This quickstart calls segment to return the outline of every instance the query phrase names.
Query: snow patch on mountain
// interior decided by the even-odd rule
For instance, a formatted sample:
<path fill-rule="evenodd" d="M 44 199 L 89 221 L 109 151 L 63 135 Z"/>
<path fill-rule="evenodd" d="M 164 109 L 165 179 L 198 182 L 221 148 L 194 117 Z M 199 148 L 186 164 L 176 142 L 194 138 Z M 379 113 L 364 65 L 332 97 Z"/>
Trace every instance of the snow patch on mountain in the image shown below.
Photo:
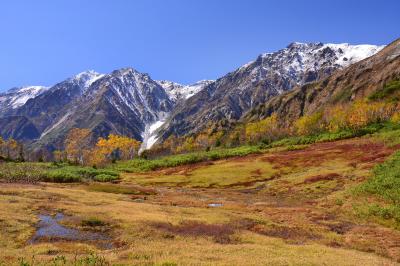
<path fill-rule="evenodd" d="M 87 90 L 94 82 L 100 79 L 105 76 L 105 74 L 101 74 L 96 72 L 92 70 L 88 70 L 90 71 L 85 71 L 78 74 L 72 78 L 74 80 L 80 84 L 81 84 L 83 91 Z"/>
<path fill-rule="evenodd" d="M 200 91 L 213 82 L 215 81 L 211 80 L 202 80 L 190 85 L 184 85 L 170 81 L 162 80 L 160 81 L 155 81 L 162 87 L 163 87 L 166 92 L 170 98 L 172 100 L 176 102 L 176 101 L 188 99 Z"/>
<path fill-rule="evenodd" d="M 338 52 L 338 58 L 336 61 L 336 63 L 344 67 L 354 63 L 360 61 L 373 55 L 380 51 L 385 47 L 384 45 L 380 46 L 363 44 L 361 45 L 351 45 L 347 43 L 337 44 L 328 43 L 323 46 L 328 47 Z"/>
<path fill-rule="evenodd" d="M 258 65 L 251 70 L 252 82 L 257 82 L 264 79 L 268 75 L 273 74 L 279 76 L 284 76 L 295 81 L 298 85 L 302 85 L 302 77 L 304 73 L 312 71 L 315 72 L 326 67 L 330 67 L 344 68 L 348 66 L 373 55 L 381 50 L 386 46 L 366 45 L 351 45 L 347 43 L 338 44 L 308 43 L 293 42 L 283 49 L 273 53 L 266 53 L 262 54 L 254 61 L 242 66 L 239 70 L 243 71 L 250 66 L 254 65 Z"/>
<path fill-rule="evenodd" d="M 42 138 L 53 130 L 55 129 L 64 123 L 70 115 L 70 113 L 66 113 L 63 117 L 54 124 L 52 125 L 44 131 L 41 135 L 39 139 L 41 139 Z"/>
<path fill-rule="evenodd" d="M 150 124 L 146 125 L 145 131 L 142 136 L 143 138 L 142 144 L 140 148 L 139 153 L 141 153 L 145 150 L 149 149 L 156 143 L 158 139 L 157 130 L 165 123 L 168 116 L 168 114 L 163 114 L 161 119 Z"/>
<path fill-rule="evenodd" d="M 19 88 L 14 88 L 10 90 L 3 94 L 0 94 L 0 105 L 4 105 L 3 109 L 4 108 L 8 108 L 15 109 L 25 104 L 28 100 L 33 98 L 48 90 L 48 87 L 40 86 L 27 86 Z"/>

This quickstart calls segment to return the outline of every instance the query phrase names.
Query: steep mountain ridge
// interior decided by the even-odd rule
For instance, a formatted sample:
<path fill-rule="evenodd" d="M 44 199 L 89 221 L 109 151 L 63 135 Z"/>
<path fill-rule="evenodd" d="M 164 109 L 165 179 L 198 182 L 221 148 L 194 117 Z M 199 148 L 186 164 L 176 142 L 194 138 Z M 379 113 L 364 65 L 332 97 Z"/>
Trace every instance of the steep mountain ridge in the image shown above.
<path fill-rule="evenodd" d="M 25 86 L 27 87 L 13 88 L 4 93 L 0 93 L 0 113 L 6 113 L 23 105 L 30 99 L 34 98 L 44 92 L 48 89 L 48 87 L 40 86 Z"/>
<path fill-rule="evenodd" d="M 190 85 L 184 85 L 177 83 L 171 81 L 162 80 L 156 82 L 161 85 L 169 96 L 171 100 L 175 102 L 182 101 L 187 99 L 191 97 L 203 89 L 207 86 L 214 82 L 213 80 L 202 80 Z"/>
<path fill-rule="evenodd" d="M 397 39 L 376 54 L 335 73 L 328 77 L 319 81 L 301 86 L 291 91 L 271 99 L 265 103 L 260 105 L 252 110 L 245 116 L 244 121 L 252 121 L 261 119 L 269 116 L 273 113 L 277 114 L 280 120 L 285 126 L 289 126 L 296 119 L 304 115 L 311 114 L 331 104 L 338 104 L 365 98 L 371 95 L 375 92 L 383 89 L 386 84 L 394 80 L 400 80 L 400 39 Z"/>
<path fill-rule="evenodd" d="M 210 84 L 201 91 L 186 101 L 178 104 L 169 118 L 158 132 L 162 141 L 171 135 L 180 136 L 198 132 L 207 127 L 222 123 L 227 123 L 237 121 L 242 118 L 246 112 L 271 98 L 300 85 L 319 80 L 362 59 L 370 56 L 381 50 L 384 46 L 337 44 L 307 43 L 292 43 L 285 48 L 276 52 L 263 54 L 257 57 L 255 61 L 250 62 Z"/>

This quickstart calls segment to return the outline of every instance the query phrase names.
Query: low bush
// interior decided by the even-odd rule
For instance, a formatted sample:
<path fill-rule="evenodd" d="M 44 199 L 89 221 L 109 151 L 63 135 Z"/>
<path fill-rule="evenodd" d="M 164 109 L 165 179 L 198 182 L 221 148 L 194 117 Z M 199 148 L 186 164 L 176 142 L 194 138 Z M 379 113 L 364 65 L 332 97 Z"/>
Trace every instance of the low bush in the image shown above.
<path fill-rule="evenodd" d="M 94 176 L 93 180 L 99 182 L 111 182 L 119 179 L 119 177 L 117 176 L 106 174 L 100 174 L 95 176 Z"/>
<path fill-rule="evenodd" d="M 118 162 L 114 169 L 118 171 L 131 172 L 144 172 L 168 167 L 172 167 L 206 161 L 222 159 L 231 157 L 242 156 L 255 153 L 259 153 L 263 150 L 261 146 L 240 146 L 242 147 L 230 148 L 220 148 L 206 152 L 207 151 L 184 154 L 173 155 L 160 158 L 156 159 L 137 159 L 129 161 L 122 162 Z"/>
<path fill-rule="evenodd" d="M 31 163 L 0 163 L 0 182 L 16 183 L 34 183 L 42 180 L 46 175 L 45 170 L 39 164 Z"/>
<path fill-rule="evenodd" d="M 378 217 L 385 220 L 394 220 L 396 227 L 400 227 L 400 151 L 398 151 L 384 163 L 374 167 L 373 176 L 355 190 L 358 193 L 366 195 L 375 195 L 385 202 L 384 204 L 373 204 L 369 206 L 368 213 L 370 215 Z"/>
<path fill-rule="evenodd" d="M 44 177 L 42 181 L 48 182 L 61 183 L 65 183 L 80 182 L 82 181 L 82 177 L 78 174 L 77 173 L 68 171 L 63 169 L 58 169 L 60 170 L 56 170 L 48 171 Z"/>

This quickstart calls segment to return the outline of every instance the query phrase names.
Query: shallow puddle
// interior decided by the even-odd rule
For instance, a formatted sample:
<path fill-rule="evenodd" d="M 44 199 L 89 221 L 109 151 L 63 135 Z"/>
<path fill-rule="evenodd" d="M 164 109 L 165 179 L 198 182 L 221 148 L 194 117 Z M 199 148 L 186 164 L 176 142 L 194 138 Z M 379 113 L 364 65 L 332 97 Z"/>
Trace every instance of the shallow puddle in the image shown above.
<path fill-rule="evenodd" d="M 66 217 L 62 213 L 58 213 L 54 216 L 48 215 L 39 215 L 38 217 L 40 220 L 37 226 L 37 229 L 33 237 L 29 240 L 28 244 L 33 244 L 43 242 L 68 241 L 75 242 L 87 242 L 95 245 L 101 248 L 106 249 L 112 249 L 113 245 L 111 241 L 111 238 L 103 233 L 87 231 L 80 230 L 66 227 L 58 223 Z"/>
<path fill-rule="evenodd" d="M 207 205 L 210 207 L 221 207 L 224 205 L 221 203 L 211 203 Z"/>

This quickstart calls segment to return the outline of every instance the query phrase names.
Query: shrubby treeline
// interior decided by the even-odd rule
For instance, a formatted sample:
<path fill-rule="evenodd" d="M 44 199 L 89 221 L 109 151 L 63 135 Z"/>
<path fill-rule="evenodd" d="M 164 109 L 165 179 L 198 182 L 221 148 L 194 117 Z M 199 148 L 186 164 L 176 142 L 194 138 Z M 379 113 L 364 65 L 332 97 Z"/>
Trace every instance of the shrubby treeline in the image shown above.
<path fill-rule="evenodd" d="M 278 115 L 274 113 L 270 116 L 259 121 L 239 124 L 228 130 L 220 130 L 215 127 L 211 127 L 196 135 L 180 138 L 172 136 L 146 153 L 150 156 L 156 156 L 160 154 L 175 154 L 203 150 L 209 150 L 215 147 L 234 147 L 242 145 L 252 145 L 260 143 L 269 144 L 280 139 L 297 136 L 306 136 L 320 134 L 325 132 L 330 133 L 337 133 L 343 131 L 356 131 L 371 124 L 390 121 L 394 123 L 400 123 L 400 103 L 397 101 L 380 101 L 358 100 L 350 103 L 329 106 L 318 112 L 303 116 L 296 120 L 287 127 L 285 121 L 279 121 Z"/>

